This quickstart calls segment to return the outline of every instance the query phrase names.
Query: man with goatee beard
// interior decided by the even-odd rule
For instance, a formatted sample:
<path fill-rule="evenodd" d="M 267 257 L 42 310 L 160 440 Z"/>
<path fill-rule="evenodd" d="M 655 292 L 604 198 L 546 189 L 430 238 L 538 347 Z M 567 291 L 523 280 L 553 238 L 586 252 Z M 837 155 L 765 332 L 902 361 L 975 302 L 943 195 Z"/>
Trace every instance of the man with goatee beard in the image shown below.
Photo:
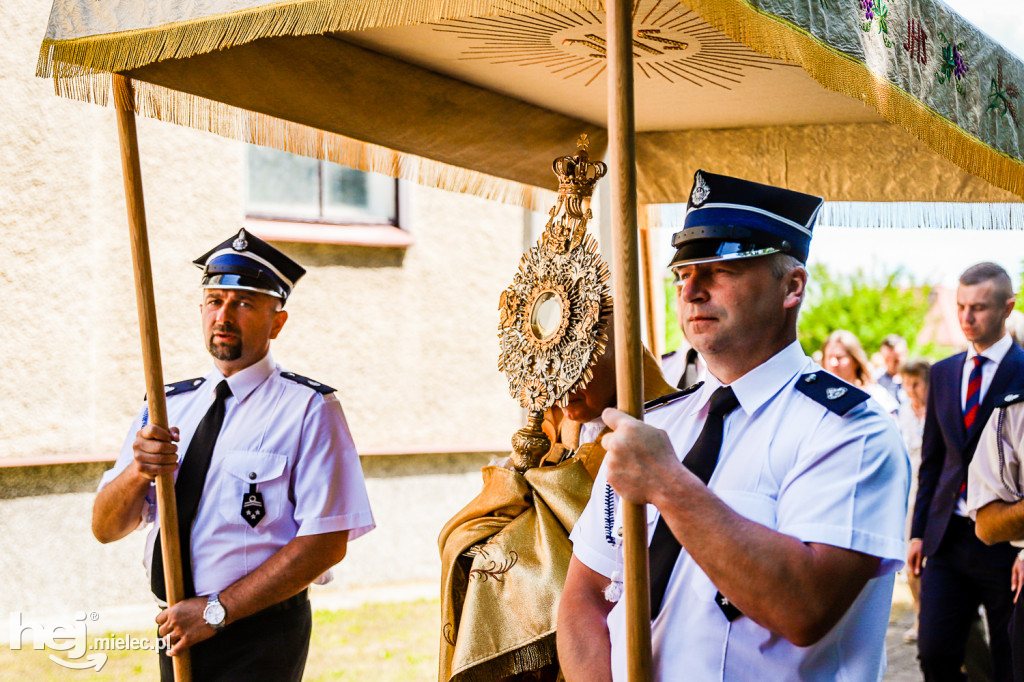
<path fill-rule="evenodd" d="M 144 558 L 156 600 L 166 608 L 165 562 L 160 546 L 154 480 L 160 474 L 177 472 L 175 486 L 186 598 L 161 611 L 155 622 L 168 650 L 160 652 L 161 680 L 173 680 L 172 657 L 189 650 L 194 680 L 263 679 L 300 681 L 307 656 L 311 627 L 308 585 L 331 580 L 330 569 L 344 558 L 348 542 L 374 528 L 358 457 L 341 408 L 332 388 L 280 368 L 270 356 L 270 341 L 278 336 L 289 316 L 283 306 L 304 269 L 272 246 L 242 230 L 195 261 L 203 270 L 201 309 L 204 339 L 215 366 L 206 376 L 166 386 L 169 430 L 149 423 L 145 408 L 133 423 L 114 468 L 104 474 L 94 506 L 93 533 L 102 542 L 112 542 L 151 524 Z"/>

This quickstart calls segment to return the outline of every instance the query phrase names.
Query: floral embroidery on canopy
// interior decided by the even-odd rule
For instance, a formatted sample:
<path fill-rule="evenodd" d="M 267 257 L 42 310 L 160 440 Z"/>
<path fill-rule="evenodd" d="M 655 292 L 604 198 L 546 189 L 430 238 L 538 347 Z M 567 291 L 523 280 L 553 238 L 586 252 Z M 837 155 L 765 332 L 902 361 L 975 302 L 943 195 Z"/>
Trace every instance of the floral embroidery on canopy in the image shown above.
<path fill-rule="evenodd" d="M 991 89 L 988 97 L 990 101 L 985 111 L 995 111 L 1000 115 L 1009 116 L 1015 126 L 1019 124 L 1013 100 L 1019 97 L 1020 92 L 1016 84 L 1004 81 L 1003 62 L 1000 58 L 997 62 L 997 76 L 991 80 Z"/>
<path fill-rule="evenodd" d="M 861 24 L 861 27 L 864 32 L 870 32 L 877 20 L 878 32 L 882 37 L 883 43 L 888 47 L 893 46 L 888 37 L 889 32 L 888 27 L 888 9 L 885 4 L 884 0 L 859 0 L 860 9 L 864 12 L 864 20 Z"/>
<path fill-rule="evenodd" d="M 964 42 L 953 43 L 940 30 L 939 35 L 945 44 L 941 50 L 942 62 L 940 71 L 936 74 L 938 82 L 943 85 L 950 81 L 955 81 L 958 92 L 964 94 L 962 80 L 970 68 L 962 52 L 965 46 Z"/>

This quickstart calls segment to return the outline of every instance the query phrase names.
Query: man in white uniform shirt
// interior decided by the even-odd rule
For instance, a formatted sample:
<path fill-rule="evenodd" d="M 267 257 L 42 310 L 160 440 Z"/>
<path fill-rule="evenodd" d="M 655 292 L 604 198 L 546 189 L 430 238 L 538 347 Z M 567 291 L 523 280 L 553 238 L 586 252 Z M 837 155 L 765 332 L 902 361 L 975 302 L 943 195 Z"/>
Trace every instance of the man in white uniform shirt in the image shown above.
<path fill-rule="evenodd" d="M 559 607 L 558 652 L 568 681 L 626 680 L 625 614 L 622 594 L 621 499 L 647 504 L 651 559 L 653 666 L 657 680 L 882 680 L 885 666 L 884 642 L 895 572 L 901 564 L 910 465 L 893 421 L 866 394 L 823 371 L 804 354 L 796 340 L 796 322 L 808 275 L 803 267 L 821 198 L 698 171 L 683 231 L 673 237 L 683 327 L 687 337 L 707 363 L 706 383 L 649 405 L 646 425 L 614 409 L 605 410 L 604 421 L 614 432 L 603 438 L 607 453 L 588 506 L 573 531 L 574 554 Z"/>
<path fill-rule="evenodd" d="M 1010 583 L 1014 604 L 1009 631 L 1014 682 L 1024 682 L 1024 602 L 1019 598 L 1024 582 L 1024 548 L 1024 475 L 1022 453 L 1024 449 L 1024 391 L 1019 388 L 995 399 L 996 410 L 984 428 L 976 453 L 969 466 L 967 507 L 970 516 L 976 520 L 976 535 L 988 544 L 1009 541 L 1015 548 L 1020 550 Z"/>
<path fill-rule="evenodd" d="M 207 376 L 167 386 L 168 430 L 149 424 L 146 409 L 134 421 L 114 467 L 104 475 L 94 504 L 93 533 L 102 542 L 113 542 L 152 522 L 144 559 L 157 600 L 167 605 L 153 482 L 157 475 L 174 472 L 186 598 L 158 614 L 159 633 L 171 647 L 160 655 L 161 679 L 173 679 L 170 657 L 190 649 L 194 680 L 260 679 L 301 680 L 312 626 L 307 586 L 330 579 L 330 569 L 344 558 L 348 542 L 374 528 L 358 457 L 334 389 L 282 369 L 272 359 L 268 349 L 288 318 L 282 306 L 304 269 L 281 252 L 243 230 L 195 261 L 203 269 L 202 330 L 215 367 Z"/>
<path fill-rule="evenodd" d="M 681 389 L 685 389 L 703 379 L 707 368 L 695 348 L 685 346 L 661 356 L 661 362 L 662 372 L 667 381 Z"/>

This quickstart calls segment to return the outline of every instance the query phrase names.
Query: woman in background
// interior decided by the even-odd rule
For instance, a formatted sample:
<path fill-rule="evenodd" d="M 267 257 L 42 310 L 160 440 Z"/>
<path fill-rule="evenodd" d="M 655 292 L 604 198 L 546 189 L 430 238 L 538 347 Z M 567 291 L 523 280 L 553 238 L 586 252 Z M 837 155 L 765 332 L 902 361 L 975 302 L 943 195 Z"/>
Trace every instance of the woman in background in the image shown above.
<path fill-rule="evenodd" d="M 852 332 L 845 330 L 836 330 L 829 335 L 822 349 L 822 365 L 825 370 L 866 392 L 880 404 L 886 411 L 895 416 L 899 404 L 889 392 L 874 381 L 868 358 L 860 342 Z"/>

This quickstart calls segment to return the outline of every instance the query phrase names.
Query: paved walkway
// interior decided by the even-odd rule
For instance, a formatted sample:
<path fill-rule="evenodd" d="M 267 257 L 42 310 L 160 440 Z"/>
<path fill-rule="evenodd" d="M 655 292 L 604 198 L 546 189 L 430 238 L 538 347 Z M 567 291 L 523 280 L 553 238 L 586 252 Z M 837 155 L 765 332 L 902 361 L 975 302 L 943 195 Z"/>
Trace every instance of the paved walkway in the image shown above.
<path fill-rule="evenodd" d="M 921 682 L 923 678 L 916 658 L 917 652 L 916 644 L 908 644 L 903 642 L 903 635 L 913 623 L 913 610 L 908 587 L 897 578 L 894 593 L 892 613 L 886 639 L 888 666 L 884 681 L 889 682 Z"/>

